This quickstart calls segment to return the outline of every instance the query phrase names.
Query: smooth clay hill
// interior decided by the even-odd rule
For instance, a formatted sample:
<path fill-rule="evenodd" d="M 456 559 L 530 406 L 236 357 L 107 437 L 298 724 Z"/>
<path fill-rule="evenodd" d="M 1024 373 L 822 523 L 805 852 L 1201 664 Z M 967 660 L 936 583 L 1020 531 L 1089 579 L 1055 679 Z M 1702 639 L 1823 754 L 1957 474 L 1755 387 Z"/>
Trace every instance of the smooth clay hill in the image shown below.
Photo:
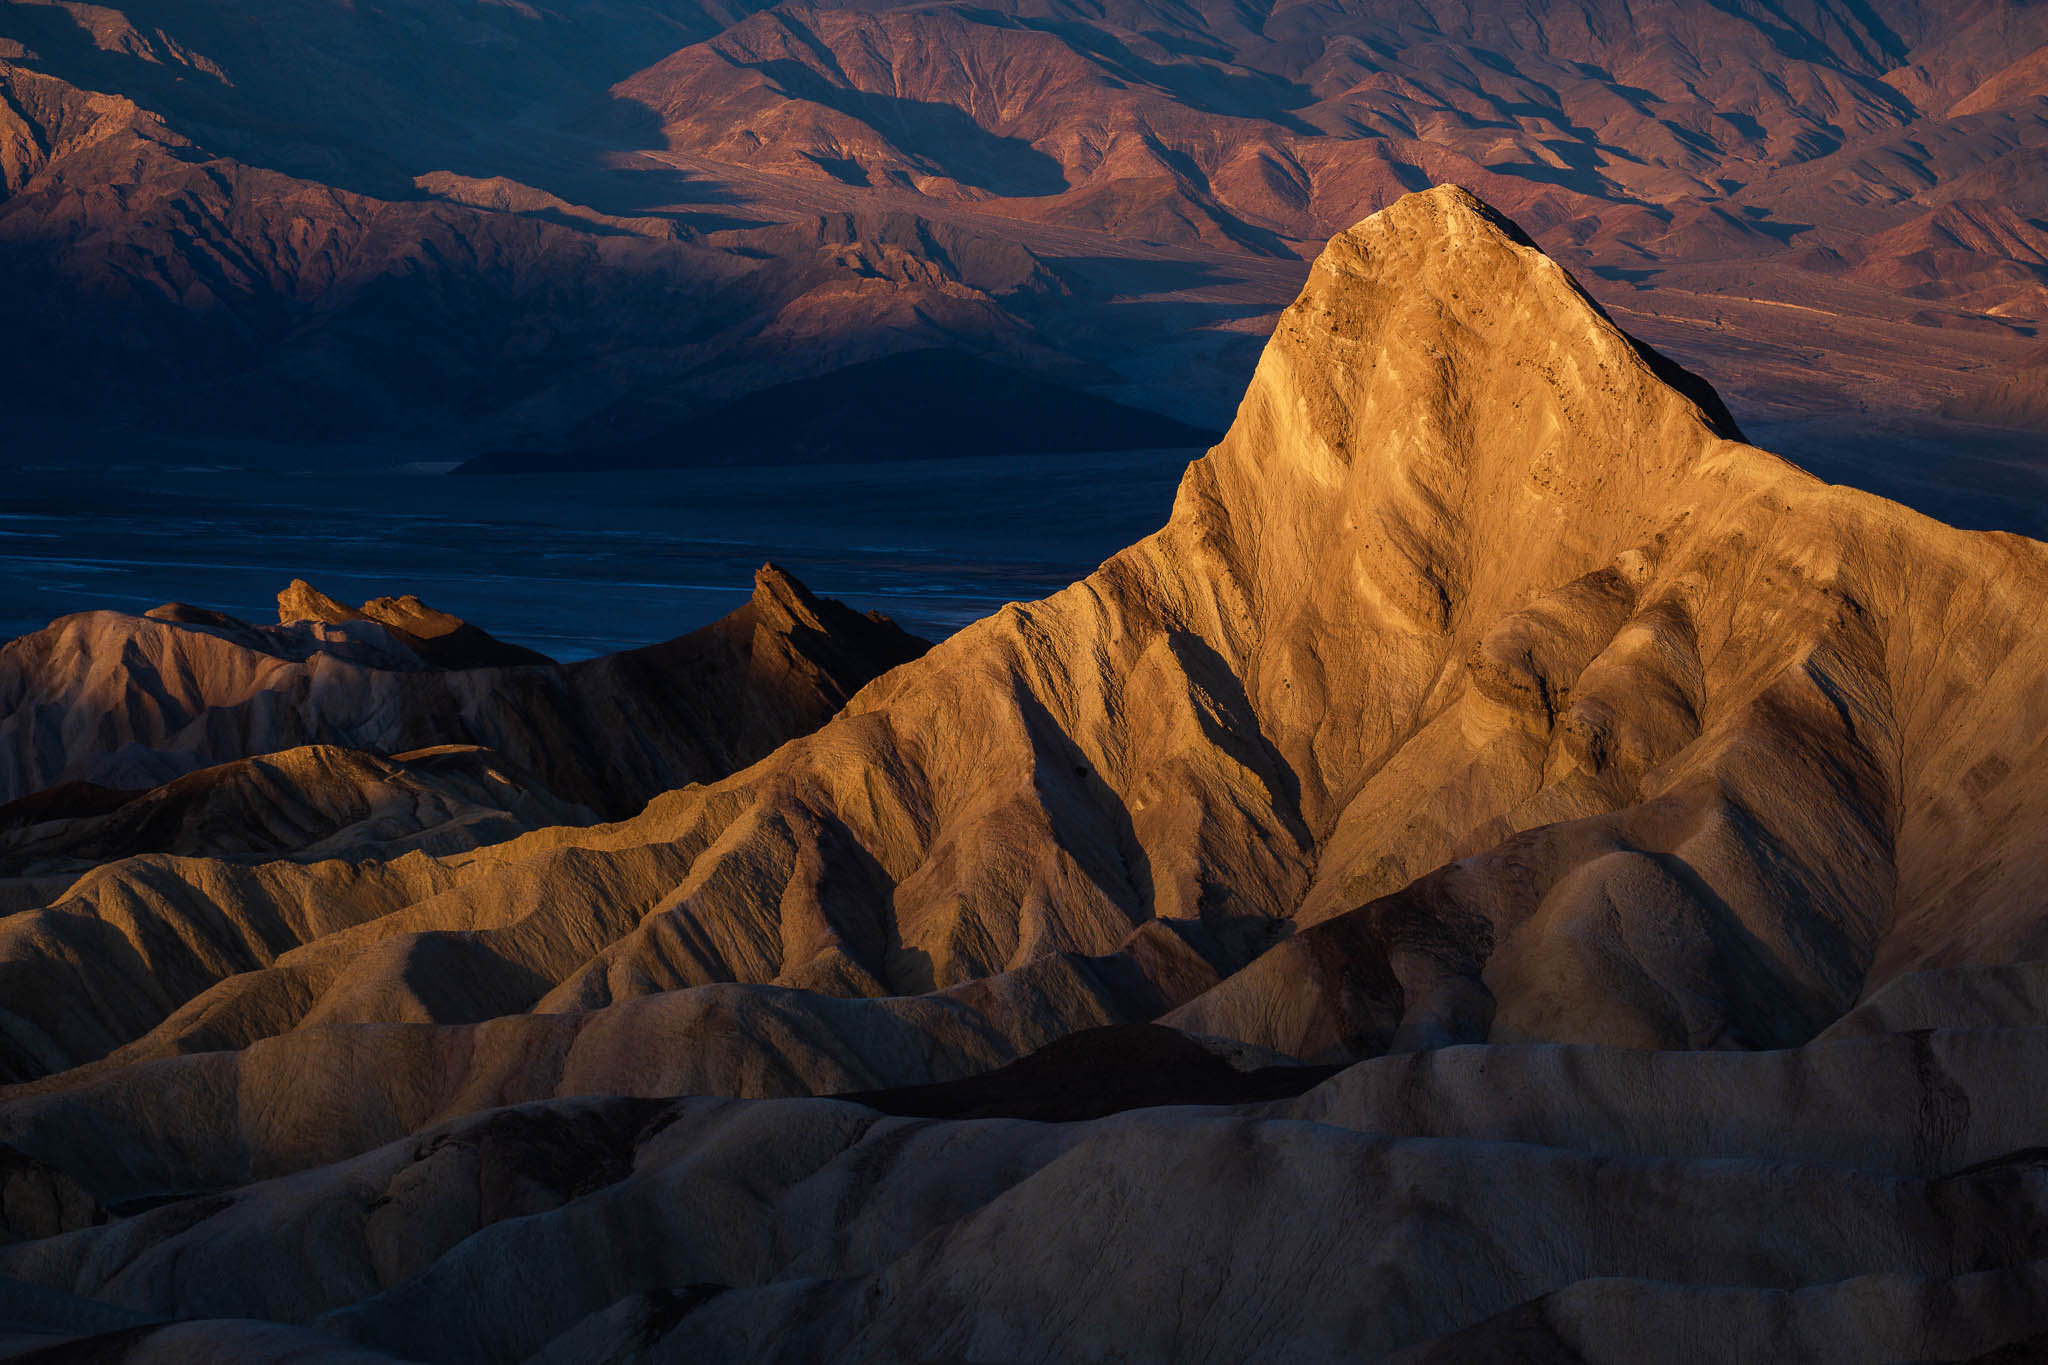
<path fill-rule="evenodd" d="M 616 824 L 554 827 L 451 853 L 263 863 L 148 853 L 104 864 L 0 924 L 7 1031 L 71 1065 L 0 1094 L 7 1219 L 0 1312 L 22 1346 L 87 1335 L 107 1359 L 728 1360 L 1895 1360 L 1976 1358 L 2048 1332 L 2048 1112 L 2044 870 L 2048 545 L 1954 530 L 1750 448 L 1707 387 L 1630 339 L 1511 224 L 1458 188 L 1410 195 L 1332 240 L 1270 342 L 1229 435 L 1188 471 L 1168 526 L 1047 601 L 1009 607 L 865 686 L 832 722 L 723 780 L 664 793 Z M 227 940 L 263 942 L 263 965 L 235 969 Z"/>

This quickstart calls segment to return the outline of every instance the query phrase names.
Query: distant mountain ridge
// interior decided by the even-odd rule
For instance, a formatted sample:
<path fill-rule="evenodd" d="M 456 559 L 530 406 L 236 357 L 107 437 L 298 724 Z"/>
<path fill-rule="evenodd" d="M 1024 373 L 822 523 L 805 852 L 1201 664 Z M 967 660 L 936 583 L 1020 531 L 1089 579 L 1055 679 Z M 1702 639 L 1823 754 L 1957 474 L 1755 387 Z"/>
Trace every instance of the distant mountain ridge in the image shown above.
<path fill-rule="evenodd" d="M 1485 194 L 1584 272 L 1597 265 L 1644 326 L 1714 367 L 1741 405 L 1811 398 L 1816 381 L 1845 409 L 1931 411 L 1968 368 L 2013 354 L 2048 321 L 2048 19 L 2020 0 L 1805 0 L 1720 7 L 1679 0 L 1328 6 L 965 4 L 561 4 L 480 12 L 451 0 L 386 9 L 263 0 L 236 17 L 180 0 L 132 0 L 124 6 L 12 4 L 0 18 L 0 285 L 22 305 L 0 335 L 0 386 L 27 408 L 304 439 L 400 432 L 454 439 L 468 451 L 622 446 L 751 392 L 899 352 L 944 345 L 1201 425 L 1220 420 L 1313 244 L 1411 189 L 1452 178 Z M 1732 300 L 1732 324 L 1698 301 Z"/>

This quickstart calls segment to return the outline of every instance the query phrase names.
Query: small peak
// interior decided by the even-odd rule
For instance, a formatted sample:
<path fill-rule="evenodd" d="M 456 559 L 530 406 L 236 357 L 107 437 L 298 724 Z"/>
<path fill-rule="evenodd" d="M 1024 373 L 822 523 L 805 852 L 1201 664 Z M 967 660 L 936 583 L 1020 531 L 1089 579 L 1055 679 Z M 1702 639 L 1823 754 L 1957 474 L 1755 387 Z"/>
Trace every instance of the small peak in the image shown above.
<path fill-rule="evenodd" d="M 363 604 L 362 613 L 372 619 L 416 637 L 428 639 L 449 635 L 468 627 L 462 618 L 429 606 L 415 594 L 373 598 Z"/>
<path fill-rule="evenodd" d="M 1492 291 L 1506 293 L 1521 282 L 1553 294 L 1558 302 L 1549 320 L 1562 322 L 1581 311 L 1626 345 L 1655 381 L 1689 401 L 1713 433 L 1736 442 L 1746 439 L 1724 402 L 1708 382 L 1624 331 L 1571 273 L 1549 256 L 1518 224 L 1468 190 L 1451 182 L 1407 194 L 1333 239 L 1323 256 L 1332 269 L 1342 270 L 1336 259 L 1340 246 L 1371 255 L 1397 244 L 1452 266 L 1448 274 L 1469 276 L 1473 283 L 1464 309 L 1449 311 L 1473 314 L 1472 304 L 1488 298 L 1487 276 L 1493 277 Z M 1451 301 L 1461 297 L 1453 288 Z"/>
<path fill-rule="evenodd" d="M 363 613 L 340 602 L 321 592 L 304 580 L 296 578 L 277 596 L 279 620 L 282 625 L 304 620 L 335 624 L 368 619 Z"/>
<path fill-rule="evenodd" d="M 1511 219 L 1462 186 L 1447 182 L 1423 190 L 1409 193 L 1354 227 L 1353 231 L 1377 219 L 1387 226 L 1432 226 L 1461 221 L 1471 226 L 1482 226 L 1498 233 L 1516 246 L 1540 251 L 1536 243 Z"/>
<path fill-rule="evenodd" d="M 1563 266 L 1550 258 L 1515 223 L 1460 186 L 1446 184 L 1408 194 L 1335 236 L 1316 260 L 1301 294 L 1281 318 L 1247 399 L 1251 409 L 1286 415 L 1291 445 L 1327 475 L 1357 452 L 1441 449 L 1462 457 L 1473 436 L 1528 422 L 1539 411 L 1562 423 L 1567 411 L 1647 428 L 1684 410 L 1716 437 L 1740 440 L 1740 431 L 1708 384 L 1625 333 Z M 1542 457 L 1540 423 L 1524 432 L 1531 457 Z M 1396 427 L 1409 431 L 1406 440 L 1390 438 Z M 1450 417 L 1467 436 L 1453 438 Z"/>
<path fill-rule="evenodd" d="M 310 621 L 334 625 L 365 621 L 386 630 L 392 638 L 431 667 L 453 669 L 548 664 L 554 662 L 542 653 L 496 639 L 458 616 L 432 608 L 413 594 L 369 599 L 361 608 L 349 607 L 314 588 L 302 579 L 296 579 L 277 596 L 281 624 Z"/>
<path fill-rule="evenodd" d="M 823 629 L 819 599 L 799 580 L 776 564 L 768 562 L 755 572 L 752 604 L 759 610 L 814 629 Z"/>

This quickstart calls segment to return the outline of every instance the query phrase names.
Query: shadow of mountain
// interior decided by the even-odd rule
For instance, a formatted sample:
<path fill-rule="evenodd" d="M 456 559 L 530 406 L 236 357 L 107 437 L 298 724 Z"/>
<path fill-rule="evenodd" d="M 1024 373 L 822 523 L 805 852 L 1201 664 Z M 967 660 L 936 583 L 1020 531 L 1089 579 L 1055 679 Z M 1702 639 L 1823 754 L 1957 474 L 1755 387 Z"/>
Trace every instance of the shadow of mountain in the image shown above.
<path fill-rule="evenodd" d="M 1620 193 L 1614 184 L 1589 167 L 1555 166 L 1532 162 L 1497 162 L 1484 166 L 1488 172 L 1570 190 L 1591 197 L 1619 202 L 1638 202 L 1629 196 Z"/>
<path fill-rule="evenodd" d="M 1055 36 L 1072 49 L 1112 69 L 1121 79 L 1155 87 L 1169 94 L 1176 102 L 1210 114 L 1263 120 L 1302 136 L 1319 136 L 1319 129 L 1294 116 L 1292 111 L 1314 104 L 1317 98 L 1308 88 L 1273 73 L 1194 62 L 1162 63 L 1142 58 L 1114 35 L 1087 23 L 1007 17 L 984 11 L 968 11 L 963 15 L 983 22 L 1010 23 Z"/>
<path fill-rule="evenodd" d="M 720 179 L 645 159 L 631 168 L 597 166 L 568 169 L 542 178 L 541 187 L 575 203 L 618 217 L 657 215 L 683 218 L 704 208 L 745 207 L 751 199 Z"/>
<path fill-rule="evenodd" d="M 395 200 L 413 199 L 412 177 L 450 168 L 481 177 L 505 176 L 574 199 L 564 188 L 564 148 L 588 149 L 583 129 L 601 130 L 601 143 L 617 149 L 665 146 L 653 111 L 610 96 L 610 88 L 660 55 L 716 31 L 704 13 L 680 7 L 627 7 L 602 19 L 510 5 L 481 7 L 474 18 L 444 15 L 438 7 L 319 6 L 307 14 L 289 0 L 256 0 L 233 8 L 132 4 L 134 36 L 101 41 L 91 24 L 125 19 L 115 9 L 76 17 L 61 6 L 11 5 L 0 11 L 0 34 L 20 40 L 36 56 L 21 63 L 78 86 L 131 99 L 204 149 L 254 166 L 359 194 Z"/>
<path fill-rule="evenodd" d="M 950 349 L 904 350 L 810 378 L 762 389 L 629 444 L 564 453 L 504 451 L 478 456 L 457 472 L 469 474 L 520 474 L 569 469 L 652 469 L 756 463 L 803 464 L 951 458 L 966 455 L 1039 454 L 1204 447 L 1218 434 Z"/>
<path fill-rule="evenodd" d="M 868 126 L 904 155 L 967 185 L 1005 197 L 1028 198 L 1060 194 L 1069 187 L 1060 163 L 1025 140 L 992 133 L 955 105 L 869 93 L 831 84 L 797 61 L 780 59 L 746 65 L 776 84 L 787 96 L 827 107 Z"/>
<path fill-rule="evenodd" d="M 1169 1105 L 1243 1105 L 1289 1098 L 1306 1092 L 1343 1069 L 1337 1066 L 1277 1065 L 1240 1069 L 1185 1034 L 1154 1024 L 1106 1026 L 1074 1033 L 1001 1068 L 965 1079 L 918 1086 L 846 1094 L 836 1097 L 893 1115 L 929 1118 L 1016 1118 L 1042 1122 L 1074 1122 L 1139 1108 Z"/>
<path fill-rule="evenodd" d="M 1237 277 L 1214 263 L 1167 258 L 1140 258 L 1117 256 L 1089 256 L 1085 257 L 1048 257 L 1047 264 L 1093 293 L 1111 295 L 1150 295 L 1205 288 L 1230 282 Z"/>

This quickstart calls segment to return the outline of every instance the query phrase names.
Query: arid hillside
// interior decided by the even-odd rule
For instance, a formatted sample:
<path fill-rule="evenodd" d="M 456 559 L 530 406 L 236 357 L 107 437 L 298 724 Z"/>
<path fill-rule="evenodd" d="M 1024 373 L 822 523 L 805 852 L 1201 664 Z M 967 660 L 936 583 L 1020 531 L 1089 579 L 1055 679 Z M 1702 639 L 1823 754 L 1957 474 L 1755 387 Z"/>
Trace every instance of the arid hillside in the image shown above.
<path fill-rule="evenodd" d="M 1188 469 L 1167 525 L 1057 595 L 1007 607 L 861 686 L 833 718 L 742 768 L 665 791 L 611 824 L 562 819 L 489 755 L 299 749 L 143 798 L 168 812 L 51 808 L 36 837 L 51 854 L 163 829 L 78 871 L 27 869 L 0 919 L 4 1232 L 0 1347 L 80 1344 L 106 1358 L 517 1360 L 1332 1359 L 1984 1360 L 2048 1332 L 2041 1217 L 2048 938 L 2042 904 L 2048 545 L 1952 528 L 1751 447 L 1712 388 L 1629 335 L 1503 214 L 1448 185 L 1409 195 L 1331 239 L 1272 334 L 1226 438 Z M 264 784 L 294 797 L 320 847 L 281 857 L 194 843 Z M 147 715 L 165 672 L 86 617 L 87 715 Z M 380 788 L 410 817 L 383 850 L 318 813 Z M 350 639 L 429 618 L 389 599 L 353 610 Z M 47 640 L 0 654 L 35 697 Z"/>

